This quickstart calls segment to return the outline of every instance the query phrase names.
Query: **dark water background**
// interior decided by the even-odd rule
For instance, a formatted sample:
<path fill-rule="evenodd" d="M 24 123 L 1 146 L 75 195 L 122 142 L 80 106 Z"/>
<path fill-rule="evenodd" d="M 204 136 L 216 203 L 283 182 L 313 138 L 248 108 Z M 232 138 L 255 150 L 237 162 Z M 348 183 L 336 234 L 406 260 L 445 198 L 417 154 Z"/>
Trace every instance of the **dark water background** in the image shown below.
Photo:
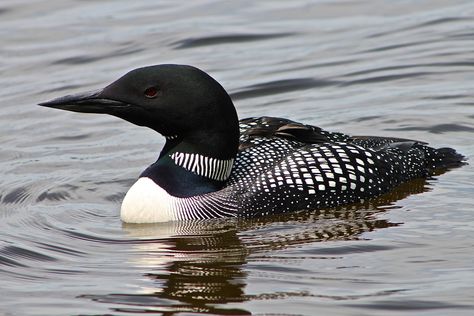
<path fill-rule="evenodd" d="M 118 1 L 1 0 L 0 5 L 0 259 L 0 315 L 133 315 L 143 313 L 162 315 L 220 314 L 224 315 L 474 315 L 474 170 L 471 164 L 429 180 L 412 182 L 390 195 L 364 205 L 253 221 L 224 221 L 124 226 L 118 216 L 121 199 L 138 174 L 155 159 L 165 140 L 154 133 L 111 117 L 70 113 L 37 107 L 35 103 L 68 93 L 102 87 L 134 67 L 160 63 L 183 63 L 198 66 L 217 78 L 232 95 L 240 117 L 265 115 L 282 116 L 346 133 L 380 135 L 420 139 L 437 146 L 452 146 L 474 161 L 474 3 L 469 1 Z"/>

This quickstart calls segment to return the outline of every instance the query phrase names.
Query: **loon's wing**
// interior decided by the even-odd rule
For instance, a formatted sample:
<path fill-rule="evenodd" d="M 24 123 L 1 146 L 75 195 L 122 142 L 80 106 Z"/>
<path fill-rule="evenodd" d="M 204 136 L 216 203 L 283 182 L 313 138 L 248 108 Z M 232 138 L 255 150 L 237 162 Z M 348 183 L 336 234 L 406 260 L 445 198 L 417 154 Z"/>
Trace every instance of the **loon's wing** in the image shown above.
<path fill-rule="evenodd" d="M 252 139 L 259 138 L 283 138 L 292 141 L 296 141 L 305 144 L 313 144 L 330 142 L 334 141 L 329 137 L 328 138 L 329 133 L 316 126 L 308 125 L 282 118 L 270 117 L 256 117 L 239 120 L 240 132 L 240 150 L 247 148 L 252 146 Z"/>
<path fill-rule="evenodd" d="M 369 148 L 378 149 L 383 147 L 386 145 L 396 143 L 410 143 L 422 145 L 427 145 L 428 143 L 421 141 L 410 139 L 390 137 L 374 136 L 350 136 L 347 141 L 353 144 L 355 144 L 365 148 Z"/>
<path fill-rule="evenodd" d="M 375 136 L 354 136 L 336 132 L 328 132 L 316 126 L 304 124 L 287 119 L 274 117 L 255 117 L 243 119 L 239 121 L 240 131 L 240 150 L 253 146 L 252 140 L 256 138 L 274 138 L 276 137 L 298 142 L 304 144 L 310 144 L 333 143 L 340 142 L 357 145 L 366 148 L 370 148 L 375 150 L 379 150 L 390 144 L 399 143 L 406 143 L 420 145 L 427 145 L 426 142 L 415 140 L 402 138 Z"/>
<path fill-rule="evenodd" d="M 255 139 L 260 138 L 265 138 L 269 139 L 276 138 L 282 138 L 293 142 L 294 147 L 299 147 L 308 144 L 337 143 L 343 143 L 360 146 L 367 149 L 380 150 L 385 150 L 388 148 L 395 148 L 408 150 L 414 146 L 425 146 L 429 143 L 412 139 L 394 137 L 372 136 L 354 136 L 341 133 L 329 132 L 324 130 L 317 126 L 304 124 L 278 117 L 273 117 L 263 116 L 261 117 L 253 117 L 244 119 L 239 121 L 240 133 L 240 142 L 239 151 L 256 145 Z"/>

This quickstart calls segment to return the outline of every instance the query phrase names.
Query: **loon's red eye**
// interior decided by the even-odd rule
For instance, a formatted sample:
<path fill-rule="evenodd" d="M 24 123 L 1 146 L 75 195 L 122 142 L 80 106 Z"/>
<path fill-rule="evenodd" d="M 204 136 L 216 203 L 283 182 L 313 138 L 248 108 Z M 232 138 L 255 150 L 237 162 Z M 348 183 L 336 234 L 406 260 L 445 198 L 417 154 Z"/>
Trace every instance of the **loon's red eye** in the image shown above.
<path fill-rule="evenodd" d="M 159 91 L 158 88 L 154 87 L 150 87 L 148 88 L 144 91 L 144 95 L 148 98 L 155 98 L 158 94 Z"/>

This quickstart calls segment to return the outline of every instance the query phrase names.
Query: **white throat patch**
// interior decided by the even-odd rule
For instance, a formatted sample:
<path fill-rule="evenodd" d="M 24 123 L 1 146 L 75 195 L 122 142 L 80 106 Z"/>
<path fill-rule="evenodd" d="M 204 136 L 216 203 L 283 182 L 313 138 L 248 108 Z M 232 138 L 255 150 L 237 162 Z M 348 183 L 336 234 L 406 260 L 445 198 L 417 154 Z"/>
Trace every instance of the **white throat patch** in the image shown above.
<path fill-rule="evenodd" d="M 185 220 L 208 219 L 226 217 L 236 217 L 237 205 L 226 196 L 217 196 L 213 193 L 182 198 L 173 196 L 149 178 L 143 177 L 137 180 L 127 193 L 122 203 L 120 216 L 123 221 L 129 223 L 152 223 Z"/>
<path fill-rule="evenodd" d="M 179 219 L 177 215 L 176 206 L 177 198 L 172 196 L 152 180 L 146 177 L 142 177 L 137 180 L 127 193 L 122 203 L 120 216 L 122 221 L 129 223 L 142 223 L 163 222 L 174 221 Z"/>
<path fill-rule="evenodd" d="M 234 159 L 222 160 L 197 154 L 189 153 L 175 152 L 170 156 L 176 164 L 181 167 L 198 175 L 206 177 L 214 180 L 223 181 L 229 177 L 232 170 L 233 163 Z"/>

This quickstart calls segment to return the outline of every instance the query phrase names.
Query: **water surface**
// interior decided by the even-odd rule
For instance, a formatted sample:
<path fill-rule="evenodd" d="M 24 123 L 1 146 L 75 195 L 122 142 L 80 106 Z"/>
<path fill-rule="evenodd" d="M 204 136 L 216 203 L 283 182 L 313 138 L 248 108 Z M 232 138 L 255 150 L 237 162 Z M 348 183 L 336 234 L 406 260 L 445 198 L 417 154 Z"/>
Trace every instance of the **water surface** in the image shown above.
<path fill-rule="evenodd" d="M 474 309 L 474 211 L 473 166 L 466 166 L 426 180 L 414 181 L 385 196 L 365 204 L 250 221 L 223 220 L 149 225 L 122 225 L 118 215 L 121 199 L 142 170 L 155 160 L 165 140 L 160 136 L 112 117 L 71 113 L 42 108 L 34 104 L 60 95 L 103 87 L 132 68 L 159 63 L 182 63 L 196 65 L 213 75 L 230 93 L 241 118 L 260 115 L 281 116 L 340 132 L 420 139 L 439 147 L 451 146 L 473 160 L 474 4 L 470 1 L 240 1 L 194 1 L 190 2 L 3 0 L 0 5 L 0 165 L 3 170 L 0 185 L 0 315 L 133 315 L 143 313 L 162 315 L 473 315 Z"/>

